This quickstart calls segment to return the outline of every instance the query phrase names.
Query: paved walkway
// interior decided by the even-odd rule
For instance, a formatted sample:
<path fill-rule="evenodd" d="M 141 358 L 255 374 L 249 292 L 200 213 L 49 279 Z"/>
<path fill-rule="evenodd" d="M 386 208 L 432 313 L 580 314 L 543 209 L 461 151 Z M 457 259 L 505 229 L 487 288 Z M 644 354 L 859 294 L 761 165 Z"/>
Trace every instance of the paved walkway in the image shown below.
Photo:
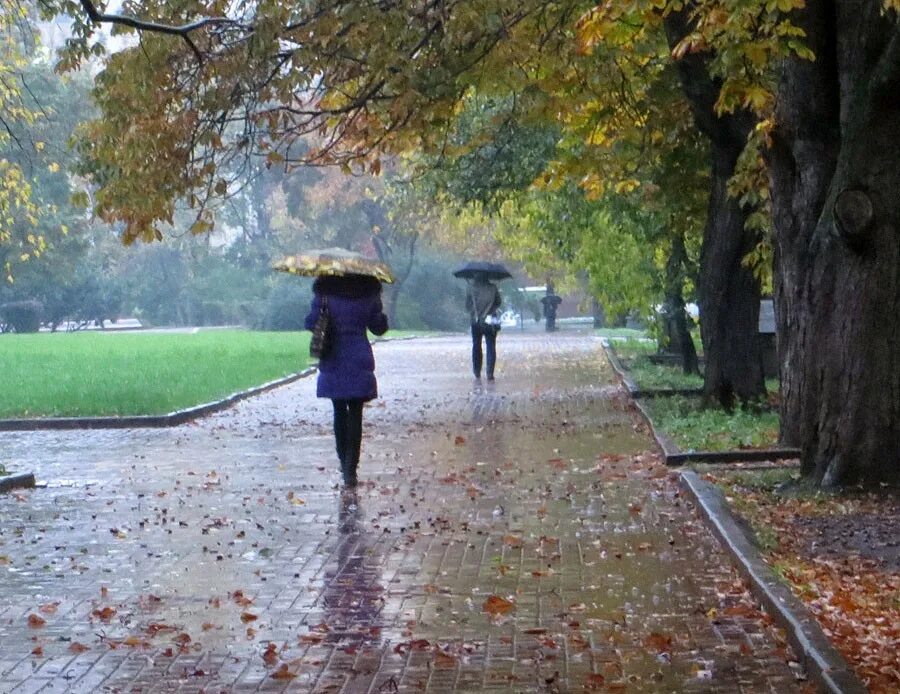
<path fill-rule="evenodd" d="M 367 409 L 360 492 L 341 496 L 330 431 L 330 403 L 314 399 L 314 379 L 305 379 L 201 422 L 178 429 L 0 434 L 0 456 L 9 466 L 33 468 L 49 487 L 0 498 L 0 692 L 184 692 L 606 691 L 789 692 L 798 689 L 784 642 L 755 608 L 717 545 L 682 501 L 616 385 L 595 338 L 570 334 L 526 335 L 503 332 L 496 384 L 478 384 L 468 375 L 466 338 L 452 337 L 380 344 L 376 350 L 383 398 Z"/>

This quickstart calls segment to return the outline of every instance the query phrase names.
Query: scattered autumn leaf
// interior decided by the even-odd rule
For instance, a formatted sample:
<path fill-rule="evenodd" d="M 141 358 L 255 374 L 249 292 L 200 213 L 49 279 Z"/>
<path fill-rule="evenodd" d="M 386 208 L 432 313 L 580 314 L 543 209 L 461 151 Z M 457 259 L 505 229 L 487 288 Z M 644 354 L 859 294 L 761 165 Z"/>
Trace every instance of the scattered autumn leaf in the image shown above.
<path fill-rule="evenodd" d="M 452 668 L 456 666 L 458 662 L 458 658 L 451 654 L 438 650 L 434 656 L 434 665 L 438 668 Z"/>
<path fill-rule="evenodd" d="M 46 624 L 46 620 L 45 620 L 39 616 L 32 613 L 27 617 L 28 626 L 32 628 L 40 628 Z"/>
<path fill-rule="evenodd" d="M 272 673 L 271 678 L 278 680 L 290 680 L 295 678 L 296 674 L 290 671 L 288 664 L 285 663 L 280 666 L 279 669 Z"/>
<path fill-rule="evenodd" d="M 117 613 L 115 609 L 109 606 L 93 610 L 91 614 L 102 621 L 107 622 Z"/>
<path fill-rule="evenodd" d="M 277 647 L 274 643 L 270 642 L 263 653 L 262 656 L 263 661 L 269 666 L 274 666 L 278 661 Z"/>
<path fill-rule="evenodd" d="M 507 614 L 515 609 L 514 603 L 502 597 L 495 595 L 490 595 L 484 602 L 482 606 L 482 610 L 493 616 L 497 616 Z"/>
<path fill-rule="evenodd" d="M 660 652 L 668 652 L 671 650 L 672 642 L 672 637 L 661 634 L 657 632 L 653 632 L 644 639 L 644 644 L 646 647 L 654 649 Z"/>

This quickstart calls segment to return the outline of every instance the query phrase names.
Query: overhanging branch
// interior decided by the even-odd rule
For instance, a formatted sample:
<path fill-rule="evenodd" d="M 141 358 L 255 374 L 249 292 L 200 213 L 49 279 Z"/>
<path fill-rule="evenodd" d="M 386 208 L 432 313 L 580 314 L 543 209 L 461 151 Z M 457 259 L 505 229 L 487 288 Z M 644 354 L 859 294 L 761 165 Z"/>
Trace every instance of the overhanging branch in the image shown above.
<path fill-rule="evenodd" d="M 203 17 L 188 23 L 177 25 L 168 24 L 141 19 L 132 16 L 110 13 L 100 13 L 92 0 L 80 0 L 81 5 L 91 21 L 100 24 L 114 24 L 128 27 L 141 31 L 177 36 L 183 38 L 198 59 L 202 62 L 203 56 L 191 37 L 191 33 L 207 27 L 228 25 L 246 28 L 235 20 L 225 17 Z"/>

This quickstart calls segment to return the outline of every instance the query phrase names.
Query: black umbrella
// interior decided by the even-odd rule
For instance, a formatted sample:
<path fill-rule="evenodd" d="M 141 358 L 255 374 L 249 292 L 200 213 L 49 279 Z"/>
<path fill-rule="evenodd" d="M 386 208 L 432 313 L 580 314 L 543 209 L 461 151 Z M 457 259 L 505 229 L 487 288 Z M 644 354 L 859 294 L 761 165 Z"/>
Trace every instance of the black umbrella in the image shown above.
<path fill-rule="evenodd" d="M 470 261 L 452 273 L 456 278 L 473 279 L 476 273 L 484 273 L 489 280 L 501 280 L 513 277 L 511 274 L 502 264 L 483 261 Z"/>

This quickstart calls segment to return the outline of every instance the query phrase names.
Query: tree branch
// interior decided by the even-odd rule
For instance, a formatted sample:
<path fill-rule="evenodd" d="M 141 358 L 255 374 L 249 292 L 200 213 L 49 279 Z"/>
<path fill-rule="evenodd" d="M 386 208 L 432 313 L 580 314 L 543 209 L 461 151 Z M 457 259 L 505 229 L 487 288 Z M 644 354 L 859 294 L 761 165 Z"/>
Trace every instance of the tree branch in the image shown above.
<path fill-rule="evenodd" d="M 132 16 L 99 12 L 92 0 L 80 0 L 80 4 L 91 21 L 100 24 L 104 23 L 125 26 L 141 31 L 178 36 L 184 39 L 199 61 L 203 62 L 203 55 L 192 39 L 190 34 L 206 27 L 227 25 L 248 28 L 235 20 L 225 17 L 203 17 L 188 23 L 177 25 L 166 24 L 137 18 Z"/>

